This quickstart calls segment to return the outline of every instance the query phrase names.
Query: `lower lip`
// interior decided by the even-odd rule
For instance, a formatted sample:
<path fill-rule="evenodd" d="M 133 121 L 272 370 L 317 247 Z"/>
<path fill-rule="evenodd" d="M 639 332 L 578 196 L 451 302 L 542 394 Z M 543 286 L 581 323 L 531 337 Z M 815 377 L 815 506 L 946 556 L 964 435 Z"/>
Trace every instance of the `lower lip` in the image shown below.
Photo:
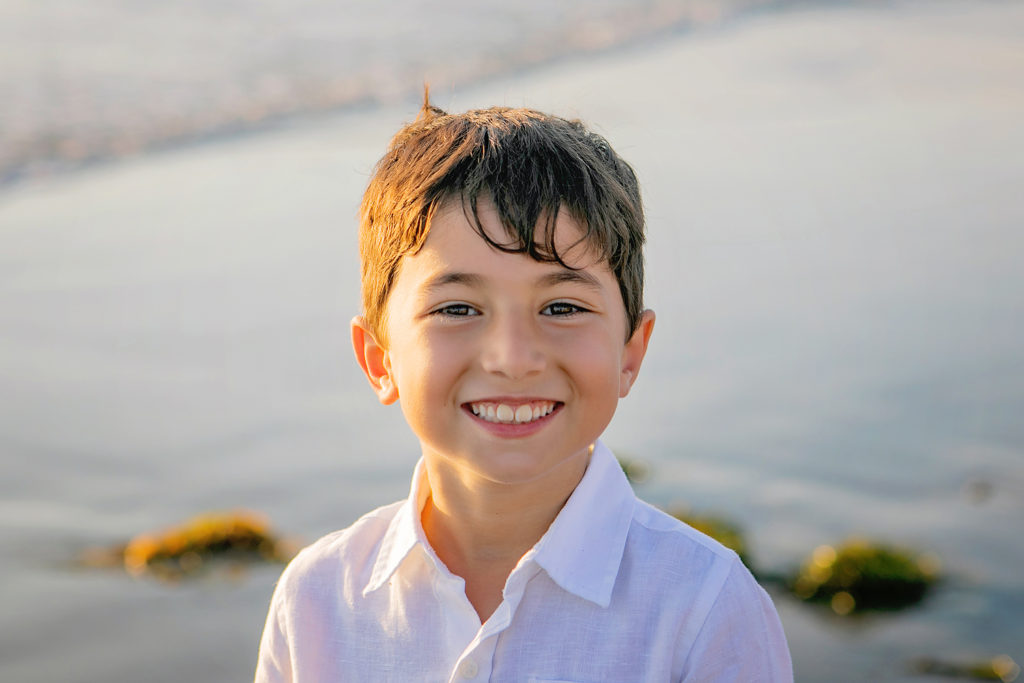
<path fill-rule="evenodd" d="M 551 413 L 532 421 L 524 423 L 503 423 L 487 421 L 474 414 L 468 405 L 464 405 L 463 409 L 473 421 L 493 435 L 503 438 L 523 438 L 531 435 L 544 428 L 551 419 L 560 412 L 564 404 L 558 402 Z"/>

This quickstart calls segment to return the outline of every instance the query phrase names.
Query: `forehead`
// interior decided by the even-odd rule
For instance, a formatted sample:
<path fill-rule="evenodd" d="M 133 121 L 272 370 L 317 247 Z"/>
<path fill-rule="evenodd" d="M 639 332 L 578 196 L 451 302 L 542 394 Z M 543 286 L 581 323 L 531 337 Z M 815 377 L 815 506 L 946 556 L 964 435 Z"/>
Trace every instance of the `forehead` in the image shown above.
<path fill-rule="evenodd" d="M 537 260 L 522 252 L 506 252 L 486 242 L 460 202 L 443 205 L 433 217 L 427 237 L 420 250 L 401 259 L 390 295 L 385 325 L 390 327 L 417 315 L 416 310 L 451 296 L 451 287 L 469 288 L 487 297 L 519 297 L 520 302 L 534 296 L 548 296 L 552 288 L 573 287 L 573 294 L 594 307 L 622 320 L 623 327 L 628 327 L 618 280 L 598 250 L 582 239 L 584 231 L 567 211 L 560 211 L 554 226 L 554 245 L 562 262 Z M 499 245 L 518 246 L 506 233 L 493 205 L 480 201 L 477 215 L 487 236 Z"/>
<path fill-rule="evenodd" d="M 553 235 L 549 234 L 548 217 L 543 215 L 533 230 L 533 241 L 538 251 L 547 256 L 553 247 L 558 259 L 534 258 L 527 253 L 521 238 L 509 232 L 502 223 L 497 210 L 490 197 L 482 196 L 477 201 L 475 215 L 468 202 L 450 200 L 442 204 L 432 219 L 423 247 L 415 256 L 432 254 L 436 257 L 441 254 L 449 258 L 484 256 L 486 250 L 492 252 L 491 256 L 504 256 L 517 261 L 561 268 L 589 268 L 607 266 L 599 250 L 586 237 L 586 231 L 564 206 L 558 213 L 553 228 Z"/>

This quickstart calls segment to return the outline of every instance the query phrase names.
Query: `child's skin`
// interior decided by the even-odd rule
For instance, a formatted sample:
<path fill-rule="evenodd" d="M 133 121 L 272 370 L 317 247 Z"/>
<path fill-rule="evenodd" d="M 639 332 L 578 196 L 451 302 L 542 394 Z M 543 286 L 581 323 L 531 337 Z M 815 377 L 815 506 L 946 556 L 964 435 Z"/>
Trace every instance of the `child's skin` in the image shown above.
<path fill-rule="evenodd" d="M 474 229 L 458 201 L 448 201 L 434 217 L 423 249 L 403 258 L 387 305 L 386 340 L 377 340 L 362 317 L 352 321 L 352 340 L 357 358 L 382 404 L 400 403 L 406 419 L 420 441 L 431 495 L 422 513 L 422 525 L 432 547 L 447 567 L 465 581 L 466 594 L 483 623 L 501 603 L 505 581 L 520 559 L 541 538 L 583 476 L 593 443 L 611 421 L 618 399 L 626 396 L 636 378 L 654 326 L 654 312 L 645 310 L 634 333 L 629 334 L 624 305 L 615 276 L 579 239 L 581 229 L 565 209 L 559 212 L 555 231 L 557 251 L 569 267 L 491 248 Z M 504 243 L 504 230 L 490 201 L 480 198 L 478 218 L 491 238 Z"/>

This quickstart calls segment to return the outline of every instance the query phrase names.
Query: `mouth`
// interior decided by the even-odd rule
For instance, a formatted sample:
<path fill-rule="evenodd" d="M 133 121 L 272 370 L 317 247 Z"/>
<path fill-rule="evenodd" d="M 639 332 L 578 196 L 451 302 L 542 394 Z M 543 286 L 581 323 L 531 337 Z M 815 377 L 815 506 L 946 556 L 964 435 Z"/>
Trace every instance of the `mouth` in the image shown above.
<path fill-rule="evenodd" d="M 477 401 L 464 404 L 472 414 L 484 421 L 497 424 L 528 424 L 542 419 L 550 415 L 563 405 L 561 402 L 542 400 L 522 402 Z"/>

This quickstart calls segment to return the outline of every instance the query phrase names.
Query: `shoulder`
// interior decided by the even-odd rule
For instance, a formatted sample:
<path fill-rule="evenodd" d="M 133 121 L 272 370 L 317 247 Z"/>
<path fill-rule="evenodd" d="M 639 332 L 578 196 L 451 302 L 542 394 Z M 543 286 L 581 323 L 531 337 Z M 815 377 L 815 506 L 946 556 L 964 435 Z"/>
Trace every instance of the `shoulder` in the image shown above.
<path fill-rule="evenodd" d="M 772 600 L 747 569 L 737 560 L 726 577 L 688 650 L 685 662 L 686 679 L 692 676 L 695 680 L 740 680 L 762 683 L 790 683 L 793 679 L 791 658 L 782 625 Z"/>
<path fill-rule="evenodd" d="M 627 556 L 641 557 L 645 563 L 655 564 L 659 573 L 668 573 L 676 584 L 697 588 L 711 601 L 718 602 L 725 596 L 744 594 L 748 597 L 763 594 L 763 590 L 735 552 L 719 542 L 668 514 L 638 499 L 627 543 Z"/>
<path fill-rule="evenodd" d="M 735 552 L 715 540 L 651 505 L 637 499 L 623 551 L 621 574 L 630 583 L 644 592 L 655 587 L 659 595 L 674 601 L 690 616 L 706 613 L 712 609 L 723 591 L 731 591 L 741 587 L 760 590 L 754 578 L 742 563 Z"/>
<path fill-rule="evenodd" d="M 681 616 L 678 632 L 677 667 L 698 678 L 710 672 L 734 671 L 735 675 L 711 680 L 792 681 L 789 652 L 778 616 L 771 599 L 734 552 L 713 539 L 648 504 L 638 500 L 636 506 L 623 560 L 624 569 L 659 594 L 659 608 L 666 608 Z"/>
<path fill-rule="evenodd" d="M 273 594 L 261 642 L 256 678 L 259 682 L 296 680 L 313 671 L 313 679 L 322 678 L 314 672 L 331 656 L 331 644 L 346 623 L 346 617 L 355 613 L 351 608 L 357 601 L 385 537 L 402 503 L 396 503 L 370 512 L 345 529 L 328 534 L 300 551 L 292 560 L 281 575 Z"/>
<path fill-rule="evenodd" d="M 666 561 L 674 563 L 685 560 L 687 565 L 701 572 L 728 573 L 732 566 L 740 562 L 736 553 L 722 544 L 663 511 L 641 500 L 636 499 L 632 521 L 627 541 L 630 551 L 640 551 L 658 561 Z"/>
<path fill-rule="evenodd" d="M 347 528 L 327 534 L 301 550 L 290 562 L 282 574 L 275 592 L 275 599 L 293 598 L 304 592 L 318 593 L 327 586 L 346 586 L 355 587 L 361 581 L 365 585 L 377 556 L 383 539 L 389 527 L 404 502 L 400 501 L 376 509 L 364 515 Z"/>

